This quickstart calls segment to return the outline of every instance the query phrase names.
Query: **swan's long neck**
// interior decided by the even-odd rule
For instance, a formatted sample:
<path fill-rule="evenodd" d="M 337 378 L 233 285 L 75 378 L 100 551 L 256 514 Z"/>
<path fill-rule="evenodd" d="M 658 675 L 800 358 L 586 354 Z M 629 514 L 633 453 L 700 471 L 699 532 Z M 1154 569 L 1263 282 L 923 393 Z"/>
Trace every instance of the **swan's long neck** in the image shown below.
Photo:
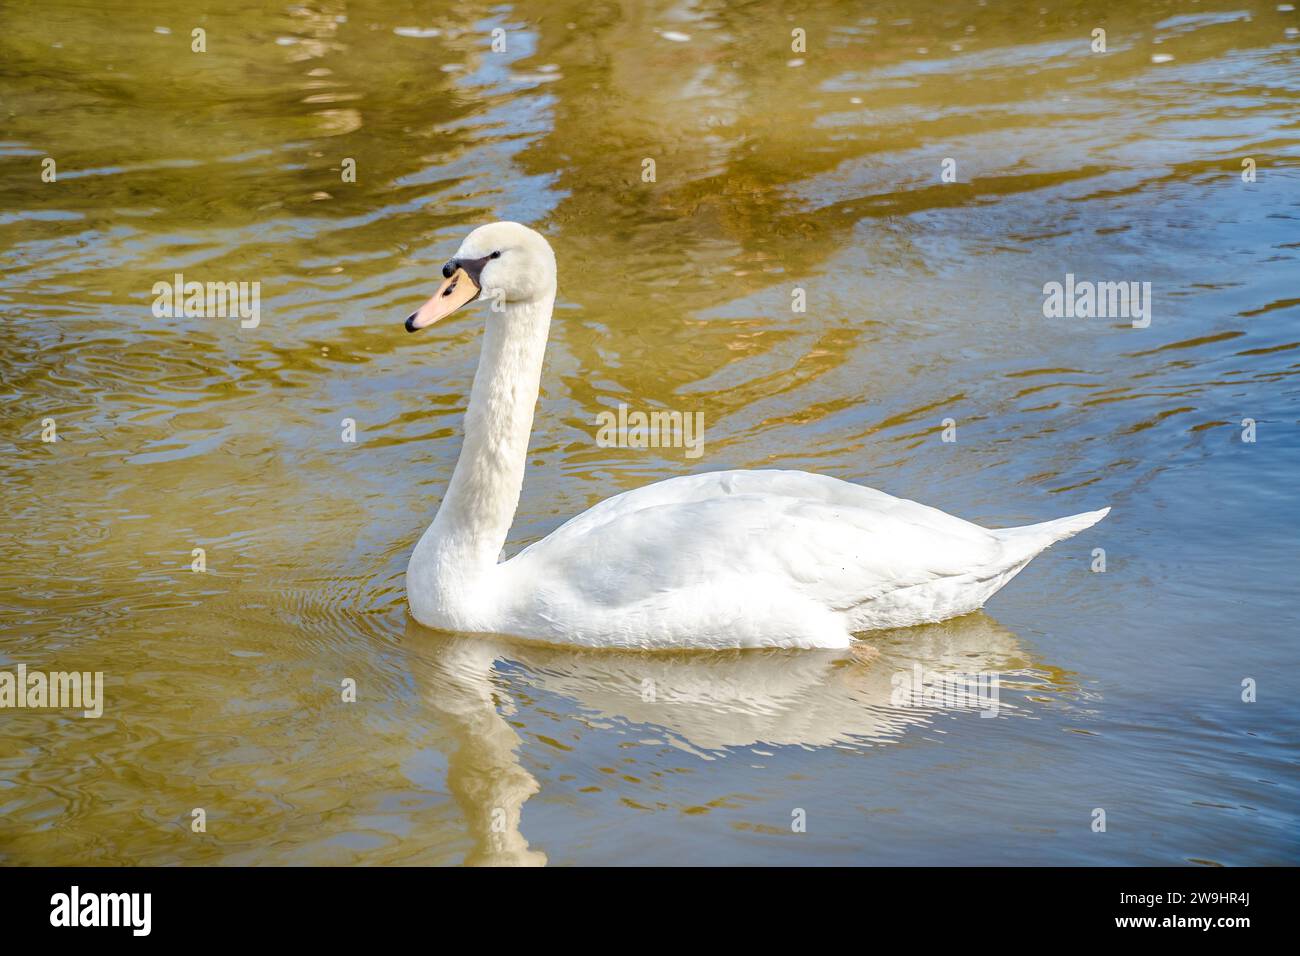
<path fill-rule="evenodd" d="M 449 587 L 460 590 L 482 578 L 498 561 L 520 498 L 527 451 L 555 294 L 553 290 L 538 300 L 506 304 L 502 311 L 489 311 L 479 360 L 466 413 L 462 451 L 436 518 L 421 541 L 416 553 L 436 580 L 436 588 L 446 594 Z"/>

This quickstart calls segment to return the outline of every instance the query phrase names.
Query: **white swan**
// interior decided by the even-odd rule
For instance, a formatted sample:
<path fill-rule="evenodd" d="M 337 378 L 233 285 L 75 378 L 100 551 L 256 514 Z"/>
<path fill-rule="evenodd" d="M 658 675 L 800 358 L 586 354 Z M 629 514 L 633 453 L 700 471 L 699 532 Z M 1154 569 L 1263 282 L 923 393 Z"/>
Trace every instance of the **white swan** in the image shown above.
<path fill-rule="evenodd" d="M 542 235 L 516 222 L 499 222 L 474 229 L 442 270 L 445 280 L 431 299 L 405 321 L 408 332 L 425 328 L 481 295 L 493 302 L 465 417 L 463 448 L 436 518 L 417 543 L 406 571 L 410 612 L 420 624 L 445 630 L 504 634 L 569 645 L 653 649 L 675 647 L 847 647 L 854 632 L 938 621 L 975 610 L 1045 548 L 1098 522 L 1109 508 L 1024 527 L 990 530 L 916 503 L 833 478 L 791 470 L 726 471 L 679 477 L 617 495 L 584 512 L 505 562 L 499 560 L 520 496 L 526 455 L 556 290 L 555 255 Z"/>

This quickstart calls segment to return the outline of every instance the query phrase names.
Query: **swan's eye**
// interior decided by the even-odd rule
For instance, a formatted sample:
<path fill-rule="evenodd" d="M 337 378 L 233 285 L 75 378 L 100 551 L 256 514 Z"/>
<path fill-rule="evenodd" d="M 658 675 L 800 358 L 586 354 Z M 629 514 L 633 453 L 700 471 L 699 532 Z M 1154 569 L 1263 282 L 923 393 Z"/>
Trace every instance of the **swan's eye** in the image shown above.
<path fill-rule="evenodd" d="M 502 253 L 498 250 L 499 251 L 494 251 L 490 254 L 490 258 L 496 259 L 500 257 Z"/>

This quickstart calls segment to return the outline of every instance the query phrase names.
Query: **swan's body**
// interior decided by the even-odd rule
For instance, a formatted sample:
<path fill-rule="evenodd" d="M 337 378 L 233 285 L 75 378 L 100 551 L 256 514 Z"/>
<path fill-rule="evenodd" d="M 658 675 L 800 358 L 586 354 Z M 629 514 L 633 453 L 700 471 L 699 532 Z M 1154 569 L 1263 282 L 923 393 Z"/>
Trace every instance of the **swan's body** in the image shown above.
<path fill-rule="evenodd" d="M 1109 509 L 1018 528 L 989 530 L 929 507 L 837 479 L 796 471 L 726 471 L 675 478 L 615 496 L 586 511 L 506 562 L 499 559 L 519 498 L 555 290 L 554 255 L 541 235 L 516 223 L 498 223 L 473 231 L 444 271 L 448 280 L 433 299 L 407 321 L 408 329 L 424 328 L 484 291 L 502 305 L 490 313 L 466 416 L 464 446 L 442 505 L 413 552 L 407 571 L 408 603 L 417 622 L 440 629 L 514 635 L 556 643 L 606 647 L 844 647 L 858 631 L 934 622 L 975 610 L 1047 546 L 1096 523 Z"/>

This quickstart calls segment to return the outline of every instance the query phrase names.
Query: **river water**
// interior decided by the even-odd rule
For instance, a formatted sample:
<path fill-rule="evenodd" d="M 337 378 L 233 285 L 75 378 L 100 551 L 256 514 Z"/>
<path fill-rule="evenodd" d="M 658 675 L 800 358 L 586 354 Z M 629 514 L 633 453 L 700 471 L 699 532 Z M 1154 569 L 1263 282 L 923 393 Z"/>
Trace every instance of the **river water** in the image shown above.
<path fill-rule="evenodd" d="M 1300 464 L 1300 13 L 1274 2 L 1088 2 L 814 3 L 626 2 L 205 4 L 12 0 L 0 12 L 0 436 L 6 521 L 0 529 L 0 669 L 103 671 L 103 716 L 34 708 L 0 710 L 0 862 L 15 864 L 881 863 L 1256 864 L 1300 862 L 1297 481 Z M 503 217 L 534 224 L 556 247 L 561 286 L 512 552 L 610 494 L 681 473 L 737 467 L 799 467 L 874 486 L 994 527 L 1113 506 L 1107 521 L 1044 554 L 977 614 L 942 625 L 863 635 L 851 651 L 635 655 L 564 650 L 423 630 L 406 615 L 403 570 L 454 466 L 482 320 L 473 309 L 417 337 L 400 328 L 470 228 Z M 703 450 L 600 447 L 596 418 L 621 406 L 703 415 Z M 185 280 L 259 283 L 258 320 L 155 315 L 155 283 Z M 1045 285 L 1070 281 L 1138 283 L 1146 316 L 1045 316 Z M 993 674 L 998 699 L 899 699 L 899 683 L 917 674 Z"/>

